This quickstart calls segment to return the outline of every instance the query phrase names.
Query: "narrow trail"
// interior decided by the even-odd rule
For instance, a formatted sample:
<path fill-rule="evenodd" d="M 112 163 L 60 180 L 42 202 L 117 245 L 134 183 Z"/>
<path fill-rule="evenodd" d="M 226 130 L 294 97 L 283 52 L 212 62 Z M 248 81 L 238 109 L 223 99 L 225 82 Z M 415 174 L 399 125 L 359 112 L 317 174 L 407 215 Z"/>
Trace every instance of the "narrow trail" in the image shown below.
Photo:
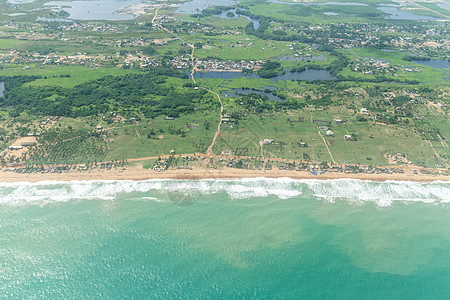
<path fill-rule="evenodd" d="M 322 139 L 325 145 L 332 160 L 333 164 L 337 164 L 336 163 L 330 150 L 326 141 L 320 132 L 319 128 L 318 131 L 319 136 L 322 138 Z M 313 123 L 313 120 L 311 115 L 311 123 Z"/>
<path fill-rule="evenodd" d="M 215 135 L 211 144 L 208 148 L 207 150 L 207 154 L 212 154 L 212 151 L 216 140 L 221 131 L 221 127 L 223 120 L 223 109 L 224 109 L 222 101 L 219 94 L 206 88 L 202 87 L 201 88 L 214 94 L 218 98 L 220 105 L 220 117 L 218 127 L 216 131 Z"/>
<path fill-rule="evenodd" d="M 442 158 L 439 154 L 435 149 L 432 144 L 429 140 L 427 140 L 425 141 L 429 144 L 436 156 L 437 157 L 442 160 L 446 167 L 447 168 L 449 168 L 450 167 L 446 160 Z"/>
<path fill-rule="evenodd" d="M 195 81 L 194 75 L 196 68 L 197 62 L 195 58 L 195 46 L 189 43 L 185 40 L 180 37 L 175 33 L 156 22 L 155 21 L 158 15 L 158 12 L 161 7 L 166 4 L 167 1 L 165 1 L 155 10 L 155 14 L 151 22 L 154 25 L 169 33 L 178 39 L 182 41 L 192 49 L 190 54 L 192 69 L 190 73 L 190 76 L 193 83 L 197 84 L 196 79 Z M 218 127 L 216 131 L 212 142 L 208 148 L 206 154 L 209 155 L 213 154 L 212 150 L 213 150 L 216 140 L 221 131 L 221 127 L 223 120 L 223 111 L 224 109 L 222 100 L 219 94 L 209 89 L 204 87 L 199 87 L 202 89 L 210 93 L 214 94 L 217 98 L 220 104 L 220 115 Z"/>
<path fill-rule="evenodd" d="M 45 58 L 43 62 L 43 65 L 45 65 L 48 59 L 51 54 L 48 54 Z"/>
<path fill-rule="evenodd" d="M 321 137 L 325 145 L 332 160 L 333 164 L 337 164 L 336 163 L 330 150 L 326 141 L 320 132 L 319 130 L 318 132 L 319 136 Z"/>

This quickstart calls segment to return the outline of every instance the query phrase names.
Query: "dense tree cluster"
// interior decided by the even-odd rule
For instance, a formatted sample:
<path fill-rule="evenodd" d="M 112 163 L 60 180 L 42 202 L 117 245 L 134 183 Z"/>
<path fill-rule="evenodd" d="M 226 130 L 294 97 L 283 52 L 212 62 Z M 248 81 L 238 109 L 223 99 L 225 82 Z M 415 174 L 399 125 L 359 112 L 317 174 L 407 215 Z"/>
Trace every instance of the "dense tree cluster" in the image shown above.
<path fill-rule="evenodd" d="M 101 133 L 95 131 L 84 129 L 71 129 L 73 128 L 61 129 L 57 128 L 46 131 L 38 138 L 39 144 L 31 148 L 24 160 L 28 164 L 63 164 L 84 163 L 105 158 L 107 151 L 107 146 L 104 137 Z"/>
<path fill-rule="evenodd" d="M 4 107 L 14 107 L 17 112 L 28 110 L 36 114 L 77 117 L 91 115 L 124 109 L 131 109 L 138 110 L 148 117 L 154 117 L 159 115 L 178 116 L 182 114 L 192 112 L 196 104 L 204 100 L 206 91 L 189 87 L 175 89 L 167 83 L 168 77 L 187 78 L 186 74 L 174 70 L 161 68 L 139 74 L 130 74 L 123 76 L 106 76 L 99 79 L 86 82 L 71 89 L 66 89 L 59 87 L 23 87 L 24 82 L 34 81 L 37 77 L 8 77 L 5 81 L 5 97 L 0 100 L 0 105 Z"/>

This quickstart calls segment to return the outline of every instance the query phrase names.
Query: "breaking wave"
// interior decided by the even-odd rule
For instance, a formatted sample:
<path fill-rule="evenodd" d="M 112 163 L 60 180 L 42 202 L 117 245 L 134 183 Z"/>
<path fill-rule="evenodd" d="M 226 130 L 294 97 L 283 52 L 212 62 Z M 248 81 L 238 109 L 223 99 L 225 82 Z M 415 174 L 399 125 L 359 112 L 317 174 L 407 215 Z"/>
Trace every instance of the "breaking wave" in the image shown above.
<path fill-rule="evenodd" d="M 231 200 L 236 200 L 249 198 L 274 197 L 281 199 L 312 197 L 331 202 L 339 200 L 344 200 L 358 203 L 373 202 L 380 206 L 390 206 L 395 201 L 419 201 L 427 203 L 450 203 L 450 182 L 417 183 L 419 182 L 397 181 L 378 182 L 348 179 L 326 180 L 296 180 L 288 178 L 246 178 L 231 180 L 215 180 L 211 179 L 199 180 L 170 180 L 154 179 L 143 181 L 70 181 L 66 182 L 54 181 L 46 181 L 35 183 L 22 182 L 12 183 L 0 183 L 0 204 L 7 205 L 42 204 L 88 199 L 97 200 L 114 200 L 118 198 L 147 201 L 162 201 L 178 199 L 188 199 L 192 200 L 202 196 L 220 193 L 226 193 Z"/>

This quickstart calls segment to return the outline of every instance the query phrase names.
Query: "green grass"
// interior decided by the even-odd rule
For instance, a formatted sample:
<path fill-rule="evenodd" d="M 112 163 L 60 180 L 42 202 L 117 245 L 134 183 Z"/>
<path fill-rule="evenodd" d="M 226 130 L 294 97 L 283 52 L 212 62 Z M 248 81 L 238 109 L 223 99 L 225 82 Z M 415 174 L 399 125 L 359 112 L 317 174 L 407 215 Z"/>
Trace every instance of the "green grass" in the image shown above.
<path fill-rule="evenodd" d="M 434 68 L 413 63 L 402 59 L 406 54 L 400 51 L 391 52 L 387 52 L 375 49 L 361 48 L 355 48 L 351 50 L 360 57 L 366 57 L 390 61 L 391 65 L 400 65 L 413 68 L 419 68 L 423 71 L 419 72 L 413 72 L 399 73 L 400 77 L 396 77 L 401 79 L 416 80 L 420 82 L 424 82 L 432 84 L 446 84 L 442 77 L 446 76 L 444 70 Z M 347 69 L 341 74 L 346 75 L 350 75 L 357 76 L 361 73 L 352 72 Z M 362 75 L 368 78 L 372 77 L 369 75 Z M 353 54 L 352 57 L 354 59 L 356 58 Z M 391 78 L 395 80 L 395 76 Z"/>
<path fill-rule="evenodd" d="M 171 121 L 165 120 L 163 116 L 150 120 L 146 119 L 136 124 L 130 125 L 125 125 L 114 123 L 107 125 L 103 124 L 105 130 L 109 133 L 108 136 L 111 140 L 109 144 L 110 150 L 108 154 L 108 159 L 138 158 L 165 155 L 169 154 L 172 149 L 177 154 L 200 152 L 204 153 L 212 141 L 218 122 L 218 113 L 205 114 L 197 113 L 184 116 Z M 182 137 L 177 134 L 171 134 L 169 131 L 170 126 L 176 129 L 182 129 L 186 131 L 186 137 Z M 204 124 L 196 120 L 205 121 L 208 120 L 211 124 L 209 130 L 206 130 Z M 153 130 L 157 133 L 149 139 L 148 135 Z M 187 128 L 185 124 L 194 124 L 193 128 Z"/>
<path fill-rule="evenodd" d="M 307 5 L 285 4 L 278 4 L 266 2 L 264 3 L 254 1 L 250 1 L 255 5 L 250 7 L 251 12 L 257 15 L 262 15 L 290 21 L 294 21 L 308 22 L 313 24 L 322 23 L 351 22 L 367 21 L 369 19 L 383 19 L 385 14 L 376 8 L 374 3 L 368 3 L 368 6 L 355 6 L 333 5 Z M 338 14 L 330 16 L 323 13 L 333 12 Z"/>
<path fill-rule="evenodd" d="M 450 11 L 440 7 L 435 3 L 418 2 L 418 4 L 419 4 L 430 9 L 439 13 L 447 16 L 450 17 Z M 433 14 L 433 16 L 436 16 L 436 14 Z M 438 17 L 443 17 L 439 15 Z"/>
<path fill-rule="evenodd" d="M 29 75 L 27 76 L 38 75 L 48 78 L 40 79 L 27 83 L 26 86 L 59 86 L 67 88 L 71 88 L 86 81 L 97 79 L 109 75 L 117 76 L 140 71 L 136 70 L 123 70 L 119 68 L 98 68 L 94 69 L 80 66 L 52 66 L 38 65 L 30 66 L 30 69 L 23 69 L 23 66 L 19 65 L 13 65 L 0 70 L 0 76 Z M 66 75 L 67 73 L 71 77 L 58 77 L 61 75 Z"/>
<path fill-rule="evenodd" d="M 8 50 L 12 48 L 14 46 L 18 44 L 23 42 L 23 41 L 15 39 L 7 39 L 1 38 L 0 41 L 0 49 L 4 50 Z"/>
<path fill-rule="evenodd" d="M 188 36 L 185 38 L 188 40 L 202 39 L 205 45 L 204 48 L 195 51 L 196 57 L 203 58 L 210 56 L 215 56 L 223 59 L 240 60 L 240 59 L 247 60 L 260 60 L 274 58 L 291 54 L 293 53 L 287 45 L 289 42 L 266 41 L 255 37 L 241 34 L 236 36 L 216 36 L 212 37 Z"/>
<path fill-rule="evenodd" d="M 284 142 L 286 146 L 270 145 L 263 145 L 263 154 L 265 158 L 278 157 L 303 160 L 303 153 L 307 153 L 313 160 L 330 162 L 331 158 L 323 141 L 318 132 L 317 125 L 312 122 L 310 118 L 320 120 L 331 121 L 332 125 L 330 129 L 334 132 L 334 136 L 327 136 L 324 132 L 322 133 L 336 162 L 343 163 L 352 163 L 376 165 L 387 165 L 385 154 L 405 153 L 413 163 L 428 166 L 435 166 L 441 162 L 435 158 L 433 150 L 420 136 L 411 129 L 392 126 L 378 125 L 371 122 L 362 122 L 352 121 L 339 125 L 333 122 L 333 116 L 337 115 L 343 118 L 352 118 L 350 114 L 341 108 L 332 108 L 331 111 L 294 111 L 287 113 L 280 113 L 266 114 L 259 116 L 252 114 L 239 121 L 239 126 L 233 125 L 233 129 L 224 124 L 222 132 L 217 141 L 214 151 L 218 155 L 224 150 L 236 150 L 236 148 L 248 148 L 247 156 L 261 157 L 260 141 L 264 139 L 273 139 L 277 142 Z M 357 134 L 357 141 L 346 141 L 343 136 L 352 132 Z M 296 144 L 301 141 L 308 143 L 309 147 L 301 148 Z M 288 120 L 297 120 L 299 116 L 304 117 L 304 122 L 289 122 Z"/>

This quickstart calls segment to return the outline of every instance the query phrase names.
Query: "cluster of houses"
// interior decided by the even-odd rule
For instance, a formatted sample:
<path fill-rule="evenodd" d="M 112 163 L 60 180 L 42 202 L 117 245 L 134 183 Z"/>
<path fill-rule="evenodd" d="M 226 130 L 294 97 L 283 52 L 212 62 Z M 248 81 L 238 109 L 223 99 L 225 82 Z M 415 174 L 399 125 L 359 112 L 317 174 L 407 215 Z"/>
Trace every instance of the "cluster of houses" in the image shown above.
<path fill-rule="evenodd" d="M 263 139 L 262 144 L 265 145 L 273 145 L 284 146 L 285 144 L 284 142 L 276 141 L 272 139 Z"/>
<path fill-rule="evenodd" d="M 244 60 L 236 61 L 229 60 L 223 61 L 215 59 L 209 59 L 207 60 L 199 60 L 197 63 L 197 68 L 201 69 L 210 70 L 232 70 L 239 71 L 243 69 L 258 70 L 264 62 L 263 60 L 255 61 L 248 61 Z"/>
<path fill-rule="evenodd" d="M 43 173 L 41 174 L 50 173 L 59 173 L 73 171 L 86 171 L 93 168 L 98 168 L 101 170 L 110 170 L 116 167 L 123 167 L 126 163 L 126 159 L 121 161 L 114 161 L 101 163 L 97 165 L 97 164 L 64 165 L 54 166 L 46 166 L 48 167 L 40 166 L 13 167 L 3 169 L 4 172 L 12 172 L 21 174 L 36 173 Z"/>
<path fill-rule="evenodd" d="M 385 74 L 389 74 L 395 76 L 399 76 L 398 72 L 404 73 L 409 72 L 419 72 L 423 71 L 419 68 L 415 68 L 407 67 L 403 65 L 391 65 L 388 61 L 371 58 L 367 59 L 359 59 L 350 65 L 351 69 L 355 72 L 360 72 L 364 74 L 375 75 Z"/>

